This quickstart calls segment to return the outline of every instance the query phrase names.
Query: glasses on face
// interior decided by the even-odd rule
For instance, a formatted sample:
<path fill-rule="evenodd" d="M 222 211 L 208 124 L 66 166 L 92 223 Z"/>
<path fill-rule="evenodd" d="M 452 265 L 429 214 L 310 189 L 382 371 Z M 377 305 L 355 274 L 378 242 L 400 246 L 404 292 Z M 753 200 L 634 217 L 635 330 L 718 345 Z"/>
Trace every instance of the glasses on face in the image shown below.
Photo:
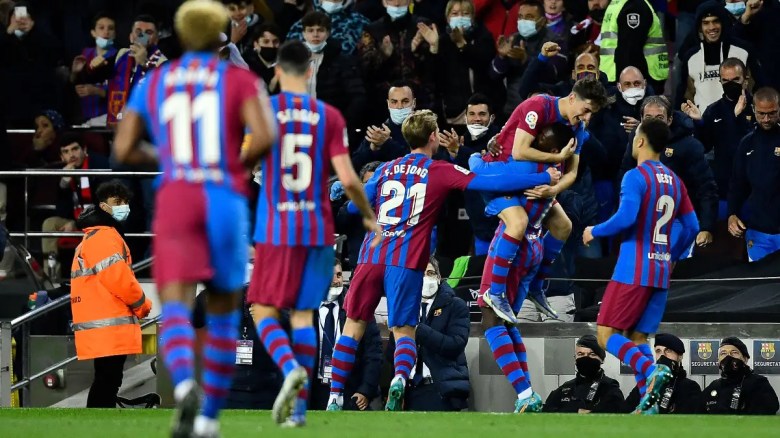
<path fill-rule="evenodd" d="M 596 353 L 591 351 L 592 352 L 587 353 L 581 352 L 577 352 L 575 353 L 575 357 L 578 358 L 587 357 L 595 359 L 600 359 L 600 358 Z"/>
<path fill-rule="evenodd" d="M 777 116 L 778 114 L 778 110 L 776 110 L 768 112 L 761 112 L 757 111 L 754 106 L 754 113 L 757 119 L 771 119 Z"/>

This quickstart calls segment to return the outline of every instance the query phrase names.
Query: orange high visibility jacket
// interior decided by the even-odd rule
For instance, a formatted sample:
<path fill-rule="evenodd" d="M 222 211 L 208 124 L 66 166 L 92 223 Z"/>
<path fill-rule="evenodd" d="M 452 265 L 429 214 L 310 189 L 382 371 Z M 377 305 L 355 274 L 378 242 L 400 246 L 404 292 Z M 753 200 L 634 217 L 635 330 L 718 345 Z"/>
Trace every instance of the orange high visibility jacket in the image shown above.
<path fill-rule="evenodd" d="M 131 268 L 132 263 L 129 251 L 123 239 L 113 226 L 95 226 L 84 228 L 85 235 L 76 250 L 71 272 L 71 303 L 77 355 L 79 360 L 86 360 L 101 357 L 142 353 L 141 331 L 138 319 L 147 316 L 151 309 L 151 302 L 147 300 L 142 289 Z"/>

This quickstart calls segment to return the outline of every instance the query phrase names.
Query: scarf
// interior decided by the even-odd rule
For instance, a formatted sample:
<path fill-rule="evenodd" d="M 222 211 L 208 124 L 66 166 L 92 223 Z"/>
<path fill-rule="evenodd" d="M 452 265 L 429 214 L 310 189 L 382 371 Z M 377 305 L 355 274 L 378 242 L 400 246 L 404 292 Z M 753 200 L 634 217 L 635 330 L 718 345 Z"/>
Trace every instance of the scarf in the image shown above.
<path fill-rule="evenodd" d="M 130 49 L 123 49 L 117 56 L 114 71 L 114 76 L 109 80 L 107 97 L 108 103 L 107 121 L 108 125 L 116 125 L 119 115 L 123 109 L 129 97 L 129 93 L 132 87 L 145 75 L 146 71 L 157 66 L 167 60 L 157 46 L 148 48 L 149 55 L 145 65 L 139 68 L 131 54 Z"/>
<path fill-rule="evenodd" d="M 87 176 L 71 177 L 70 185 L 72 192 L 74 211 L 74 218 L 78 218 L 83 211 L 87 206 L 92 204 L 92 200 L 89 179 Z M 88 162 L 89 158 L 88 155 L 85 159 L 81 169 L 89 169 L 89 165 Z M 79 180 L 79 184 L 76 184 L 77 177 Z"/>

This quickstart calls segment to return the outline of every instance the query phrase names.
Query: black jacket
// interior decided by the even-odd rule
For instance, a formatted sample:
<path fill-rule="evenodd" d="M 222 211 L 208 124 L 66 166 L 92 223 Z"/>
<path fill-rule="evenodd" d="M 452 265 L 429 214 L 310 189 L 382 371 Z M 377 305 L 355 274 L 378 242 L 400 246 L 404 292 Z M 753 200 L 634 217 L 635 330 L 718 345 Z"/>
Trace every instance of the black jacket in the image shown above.
<path fill-rule="evenodd" d="M 391 131 L 390 138 L 376 151 L 371 150 L 369 142 L 365 139 L 361 142 L 360 146 L 352 155 L 352 159 L 353 165 L 358 172 L 367 164 L 373 161 L 387 162 L 403 156 L 409 153 L 410 149 L 401 132 L 401 125 L 395 124 L 388 118 L 384 123 Z"/>
<path fill-rule="evenodd" d="M 543 408 L 543 412 L 576 413 L 581 409 L 589 410 L 593 413 L 618 413 L 622 412 L 624 401 L 623 395 L 617 381 L 606 376 L 602 370 L 598 379 L 588 379 L 578 375 L 573 379 L 566 382 L 558 388 L 552 391 L 547 398 Z M 595 387 L 595 393 L 590 394 Z"/>
<path fill-rule="evenodd" d="M 661 396 L 661 401 L 659 401 L 659 412 L 662 414 L 701 414 L 705 413 L 705 408 L 704 395 L 699 384 L 688 378 L 684 368 L 669 384 L 666 390 Z M 625 413 L 634 412 L 640 401 L 639 391 L 636 386 L 626 399 Z M 671 389 L 671 393 L 667 399 L 666 395 Z"/>
<path fill-rule="evenodd" d="M 775 415 L 779 407 L 777 395 L 766 377 L 756 374 L 750 369 L 748 373 L 744 378 L 734 379 L 721 378 L 711 383 L 704 391 L 704 395 L 706 402 L 706 411 L 710 414 L 755 415 Z M 740 392 L 736 409 L 730 409 L 734 398 L 734 392 L 739 386 Z"/>
<path fill-rule="evenodd" d="M 747 95 L 747 103 L 745 108 L 738 117 L 733 114 L 737 102 L 729 100 L 725 96 L 708 107 L 704 112 L 700 121 L 695 122 L 696 130 L 696 136 L 704 146 L 706 153 L 714 149 L 714 157 L 713 168 L 720 199 L 727 199 L 735 155 L 741 140 L 754 126 L 754 117 L 752 109 L 752 96 Z"/>
<path fill-rule="evenodd" d="M 335 42 L 331 42 L 323 49 L 323 58 L 316 75 L 316 86 L 317 98 L 331 105 L 339 110 L 344 117 L 350 132 L 355 129 L 362 128 L 364 123 L 363 112 L 365 105 L 365 89 L 361 75 L 357 65 L 352 58 L 342 54 L 340 45 Z"/>
<path fill-rule="evenodd" d="M 454 291 L 446 282 L 442 282 L 438 292 L 432 303 L 426 319 L 417 326 L 416 336 L 418 357 L 430 370 L 432 379 L 442 397 L 463 401 L 463 409 L 470 390 L 469 376 L 465 354 L 465 350 L 470 330 L 469 310 L 465 302 L 455 296 Z M 391 358 L 396 344 L 392 335 L 386 353 Z"/>
<path fill-rule="evenodd" d="M 748 228 L 770 234 L 780 234 L 780 126 L 768 132 L 757 125 L 741 142 L 734 159 L 734 165 L 728 197 L 728 205 L 729 215 L 736 215 L 741 218 Z M 747 214 L 743 214 L 743 207 L 747 207 Z"/>
<path fill-rule="evenodd" d="M 739 20 L 735 26 L 735 35 L 746 40 L 755 48 L 754 54 L 760 62 L 768 86 L 772 86 L 776 90 L 780 90 L 780 46 L 778 42 L 780 38 L 780 1 L 776 0 L 765 0 L 760 12 L 752 17 L 750 23 L 743 25 Z"/>
<path fill-rule="evenodd" d="M 686 114 L 675 110 L 670 128 L 672 134 L 667 147 L 660 157 L 660 161 L 681 178 L 687 189 L 690 198 L 695 207 L 701 231 L 712 231 L 717 218 L 718 208 L 718 197 L 717 186 L 711 169 L 704 155 L 704 147 L 693 135 L 693 122 Z M 636 166 L 636 162 L 631 155 L 631 145 L 632 137 L 629 141 L 624 158 L 622 169 L 622 174 Z"/>
<path fill-rule="evenodd" d="M 629 66 L 633 66 L 640 70 L 645 78 L 651 81 L 654 80 L 650 77 L 645 55 L 643 51 L 653 21 L 654 11 L 645 0 L 629 0 L 618 13 L 618 45 L 615 50 L 615 75 L 617 79 L 621 71 Z M 638 25 L 630 27 L 628 18 L 629 14 L 635 14 L 638 18 Z M 607 7 L 607 13 L 613 13 L 612 8 Z"/>

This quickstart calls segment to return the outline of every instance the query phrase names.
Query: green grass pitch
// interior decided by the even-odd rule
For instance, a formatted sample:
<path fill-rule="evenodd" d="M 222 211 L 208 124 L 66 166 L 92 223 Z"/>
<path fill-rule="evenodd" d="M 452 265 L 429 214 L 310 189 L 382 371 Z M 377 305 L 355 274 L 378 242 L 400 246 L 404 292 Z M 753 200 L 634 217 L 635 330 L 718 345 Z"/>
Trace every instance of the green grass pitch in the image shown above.
<path fill-rule="evenodd" d="M 290 430 L 280 428 L 273 423 L 268 411 L 226 411 L 222 417 L 222 436 L 226 438 L 265 437 L 301 437 L 324 438 L 335 437 L 440 438 L 467 437 L 472 438 L 505 437 L 526 437 L 533 438 L 562 437 L 631 438 L 668 436 L 689 438 L 700 437 L 737 436 L 755 438 L 780 436 L 780 417 L 666 416 L 645 417 L 632 415 L 494 414 L 466 412 L 458 413 L 430 413 L 342 412 L 338 413 L 310 412 L 306 428 Z M 0 414 L 0 438 L 29 438 L 107 437 L 149 438 L 166 436 L 172 412 L 168 410 L 121 409 L 111 410 L 60 409 L 1 409 Z"/>

